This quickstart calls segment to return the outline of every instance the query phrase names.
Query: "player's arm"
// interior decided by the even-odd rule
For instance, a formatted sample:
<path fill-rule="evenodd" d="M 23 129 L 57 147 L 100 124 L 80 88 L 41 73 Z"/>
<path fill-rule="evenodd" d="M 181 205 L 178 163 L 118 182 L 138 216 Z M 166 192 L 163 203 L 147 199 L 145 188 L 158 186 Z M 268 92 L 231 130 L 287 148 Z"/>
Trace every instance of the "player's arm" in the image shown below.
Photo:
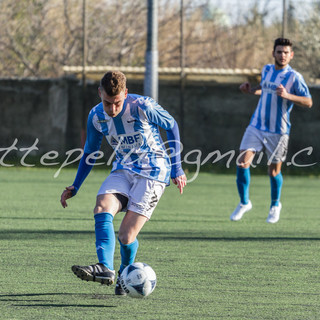
<path fill-rule="evenodd" d="M 292 101 L 293 103 L 302 107 L 311 108 L 313 103 L 312 98 L 307 96 L 301 96 L 293 94 L 287 92 L 286 88 L 282 85 L 280 85 L 276 90 L 277 95 L 284 99 L 286 99 Z"/>
<path fill-rule="evenodd" d="M 181 150 L 180 148 L 181 146 L 179 130 L 177 122 L 174 119 L 174 124 L 172 128 L 166 130 L 169 147 L 172 152 L 171 153 L 171 177 L 172 181 L 178 188 L 181 194 L 183 193 L 183 189 L 186 185 L 186 181 L 187 181 L 186 177 L 181 165 Z"/>
<path fill-rule="evenodd" d="M 174 184 L 176 184 L 181 194 L 183 193 L 183 189 L 186 185 L 187 180 L 181 165 L 181 152 L 180 145 L 181 145 L 178 125 L 172 116 L 164 109 L 152 99 L 148 97 L 147 102 L 148 108 L 146 108 L 146 114 L 149 120 L 157 125 L 162 128 L 166 130 L 169 147 L 171 151 L 171 178 Z"/>
<path fill-rule="evenodd" d="M 92 158 L 87 159 L 90 154 L 86 153 L 85 152 L 80 161 L 77 172 L 76 177 L 72 185 L 67 187 L 66 188 L 62 193 L 60 202 L 64 208 L 68 206 L 66 200 L 76 195 L 82 184 L 90 172 L 95 162 Z"/>
<path fill-rule="evenodd" d="M 76 177 L 72 185 L 67 187 L 63 192 L 60 200 L 61 204 L 64 208 L 67 207 L 67 200 L 72 197 L 76 195 L 82 184 L 90 172 L 95 162 L 95 157 L 89 157 L 90 154 L 95 152 L 99 150 L 101 145 L 102 138 L 102 134 L 94 128 L 93 123 L 92 125 L 92 120 L 89 115 L 87 127 L 87 137 L 83 155 L 80 161 L 77 172 Z"/>
<path fill-rule="evenodd" d="M 243 93 L 257 95 L 261 95 L 262 92 L 261 87 L 260 85 L 256 86 L 257 87 L 252 87 L 250 83 L 249 82 L 245 82 L 241 84 L 239 88 Z"/>

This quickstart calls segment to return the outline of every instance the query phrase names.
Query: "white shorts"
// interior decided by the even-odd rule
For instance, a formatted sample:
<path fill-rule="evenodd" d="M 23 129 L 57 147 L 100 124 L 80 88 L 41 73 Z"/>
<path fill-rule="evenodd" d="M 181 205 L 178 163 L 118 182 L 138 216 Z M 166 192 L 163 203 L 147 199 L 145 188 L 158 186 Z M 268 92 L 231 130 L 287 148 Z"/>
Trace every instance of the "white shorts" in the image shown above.
<path fill-rule="evenodd" d="M 161 182 L 144 177 L 128 170 L 117 170 L 109 175 L 102 184 L 98 192 L 98 195 L 105 194 L 113 194 L 118 193 L 128 198 L 128 202 L 127 207 L 121 209 L 123 211 L 131 210 L 150 219 L 152 214 L 164 191 L 166 184 Z"/>
<path fill-rule="evenodd" d="M 283 135 L 274 133 L 266 132 L 259 130 L 254 127 L 249 125 L 246 130 L 242 139 L 240 147 L 240 151 L 249 150 L 256 152 L 262 152 L 264 149 L 267 155 L 269 163 L 277 163 L 285 161 L 288 149 L 289 136 L 287 134 Z"/>

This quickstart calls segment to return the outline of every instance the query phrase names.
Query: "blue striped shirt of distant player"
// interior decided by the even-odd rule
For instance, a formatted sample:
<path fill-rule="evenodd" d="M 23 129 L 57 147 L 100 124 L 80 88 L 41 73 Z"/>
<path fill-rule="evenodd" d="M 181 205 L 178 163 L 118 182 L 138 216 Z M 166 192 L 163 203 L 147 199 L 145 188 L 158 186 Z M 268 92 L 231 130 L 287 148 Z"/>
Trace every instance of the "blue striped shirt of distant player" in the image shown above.
<path fill-rule="evenodd" d="M 276 88 L 281 84 L 285 87 L 288 93 L 300 96 L 311 97 L 308 87 L 300 73 L 291 68 L 289 65 L 283 69 L 276 70 L 274 65 L 269 64 L 264 66 L 260 83 L 262 91 L 259 102 L 249 124 L 262 131 L 280 134 L 289 134 L 291 126 L 290 119 L 290 113 L 294 103 L 280 97 L 276 94 Z"/>

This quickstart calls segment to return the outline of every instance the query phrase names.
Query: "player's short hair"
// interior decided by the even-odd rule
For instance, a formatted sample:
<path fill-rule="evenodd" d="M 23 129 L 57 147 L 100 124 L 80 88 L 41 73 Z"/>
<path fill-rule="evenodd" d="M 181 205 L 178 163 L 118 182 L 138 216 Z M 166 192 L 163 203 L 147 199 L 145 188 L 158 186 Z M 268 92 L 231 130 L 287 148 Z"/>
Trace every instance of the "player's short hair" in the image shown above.
<path fill-rule="evenodd" d="M 289 39 L 285 38 L 277 38 L 274 42 L 274 51 L 275 51 L 277 46 L 287 46 L 291 47 L 292 50 L 293 45 L 291 41 Z"/>
<path fill-rule="evenodd" d="M 103 88 L 106 93 L 110 96 L 115 96 L 126 90 L 126 77 L 122 72 L 118 71 L 108 71 L 110 72 L 105 73 L 101 80 L 100 81 L 100 87 Z"/>

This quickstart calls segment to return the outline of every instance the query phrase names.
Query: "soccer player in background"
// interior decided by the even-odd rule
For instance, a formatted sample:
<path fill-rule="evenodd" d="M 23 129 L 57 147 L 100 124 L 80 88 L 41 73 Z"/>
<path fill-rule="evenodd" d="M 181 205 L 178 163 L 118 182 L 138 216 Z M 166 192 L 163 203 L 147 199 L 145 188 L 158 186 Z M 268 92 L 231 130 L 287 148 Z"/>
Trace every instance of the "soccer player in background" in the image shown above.
<path fill-rule="evenodd" d="M 286 158 L 291 124 L 290 121 L 290 113 L 294 104 L 308 108 L 312 108 L 312 99 L 307 86 L 301 74 L 291 68 L 289 64 L 294 55 L 292 43 L 289 39 L 279 38 L 275 40 L 272 54 L 274 59 L 274 64 L 269 64 L 265 65 L 262 71 L 262 76 L 260 84 L 256 87 L 251 87 L 250 83 L 246 82 L 240 85 L 240 89 L 243 93 L 250 94 L 259 95 L 260 97 L 257 107 L 245 132 L 241 142 L 239 159 L 237 165 L 237 187 L 240 198 L 240 202 L 229 218 L 233 221 L 239 221 L 245 213 L 253 208 L 249 197 L 250 171 L 250 166 L 256 153 L 265 150 L 268 158 L 268 173 L 270 178 L 271 192 L 271 202 L 269 214 L 267 218 L 267 223 L 276 223 L 280 217 L 281 206 L 280 198 L 283 181 L 281 170 L 282 163 Z"/>
<path fill-rule="evenodd" d="M 94 155 L 100 148 L 103 135 L 114 150 L 116 157 L 110 174 L 103 182 L 98 192 L 94 209 L 96 248 L 99 263 L 87 266 L 72 265 L 72 270 L 81 280 L 95 281 L 108 285 L 114 284 L 115 278 L 114 261 L 115 237 L 113 222 L 114 216 L 121 211 L 126 212 L 119 228 L 118 239 L 120 246 L 121 263 L 114 294 L 125 295 L 125 291 L 121 287 L 119 283 L 119 276 L 125 267 L 134 262 L 138 248 L 137 236 L 144 225 L 150 218 L 165 188 L 170 182 L 170 177 L 177 186 L 181 195 L 186 184 L 186 177 L 181 166 L 179 128 L 173 117 L 151 98 L 134 94 L 129 94 L 126 85 L 126 78 L 124 74 L 118 71 L 106 73 L 101 80 L 98 91 L 102 101 L 90 111 L 87 124 L 87 135 L 83 156 L 80 161 L 76 177 L 72 185 L 66 188 L 61 195 L 61 203 L 63 207 L 67 207 L 66 200 L 76 195 L 81 185 L 94 165 Z M 158 127 L 165 129 L 171 154 L 171 160 L 165 150 Z"/>

